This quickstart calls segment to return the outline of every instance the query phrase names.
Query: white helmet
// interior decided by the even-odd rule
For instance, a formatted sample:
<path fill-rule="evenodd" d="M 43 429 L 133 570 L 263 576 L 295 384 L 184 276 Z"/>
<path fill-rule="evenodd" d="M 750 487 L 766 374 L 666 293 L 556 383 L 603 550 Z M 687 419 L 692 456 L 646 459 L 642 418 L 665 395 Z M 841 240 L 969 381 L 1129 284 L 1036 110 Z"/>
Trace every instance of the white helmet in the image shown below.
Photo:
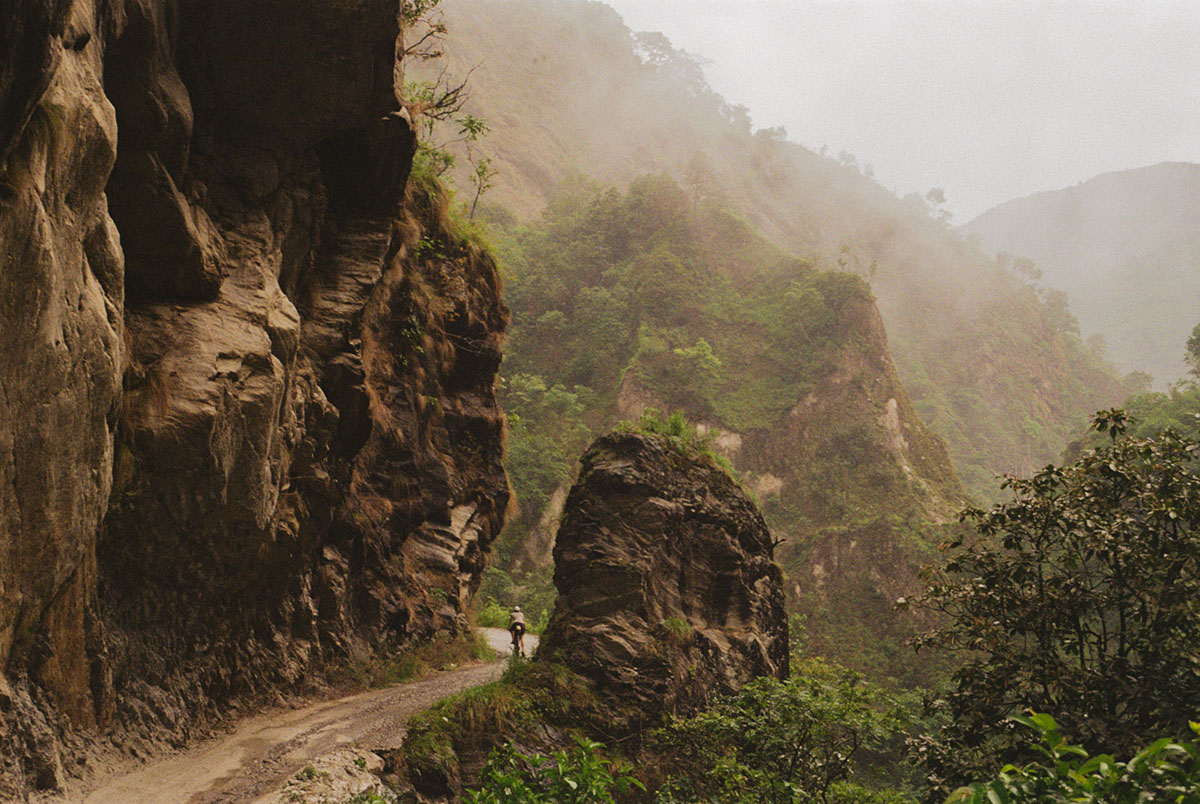
<path fill-rule="evenodd" d="M 515 605 L 512 610 L 515 613 L 519 613 L 521 610 L 519 605 Z"/>

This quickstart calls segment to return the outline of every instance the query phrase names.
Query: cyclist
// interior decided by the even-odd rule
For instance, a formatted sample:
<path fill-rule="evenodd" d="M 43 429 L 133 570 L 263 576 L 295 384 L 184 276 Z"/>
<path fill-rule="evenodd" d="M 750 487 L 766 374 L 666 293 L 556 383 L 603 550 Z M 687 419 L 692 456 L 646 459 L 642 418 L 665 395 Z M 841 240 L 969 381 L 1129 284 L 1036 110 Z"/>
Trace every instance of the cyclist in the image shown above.
<path fill-rule="evenodd" d="M 518 605 L 514 605 L 510 614 L 510 618 L 508 629 L 512 635 L 513 655 L 524 656 L 524 636 L 526 629 L 525 617 Z"/>

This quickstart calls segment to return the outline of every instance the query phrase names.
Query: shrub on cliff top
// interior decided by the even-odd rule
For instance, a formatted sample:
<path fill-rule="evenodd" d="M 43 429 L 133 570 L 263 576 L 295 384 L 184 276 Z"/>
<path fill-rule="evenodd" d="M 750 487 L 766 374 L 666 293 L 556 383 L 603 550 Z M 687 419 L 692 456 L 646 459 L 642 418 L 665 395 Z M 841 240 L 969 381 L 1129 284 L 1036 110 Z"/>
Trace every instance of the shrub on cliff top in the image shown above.
<path fill-rule="evenodd" d="M 679 411 L 672 412 L 664 419 L 657 409 L 647 408 L 636 422 L 623 421 L 617 425 L 617 431 L 647 433 L 665 437 L 670 446 L 686 457 L 703 456 L 736 480 L 736 472 L 729 460 L 711 449 L 712 437 L 710 433 L 702 433 Z"/>

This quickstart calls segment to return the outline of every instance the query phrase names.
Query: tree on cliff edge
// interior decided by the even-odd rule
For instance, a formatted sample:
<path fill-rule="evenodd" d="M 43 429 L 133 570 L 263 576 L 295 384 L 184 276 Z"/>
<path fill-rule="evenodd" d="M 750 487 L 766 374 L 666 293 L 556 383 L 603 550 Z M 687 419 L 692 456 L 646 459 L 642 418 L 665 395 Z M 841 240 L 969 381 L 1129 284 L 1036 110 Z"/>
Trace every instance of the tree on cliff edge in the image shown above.
<path fill-rule="evenodd" d="M 1190 368 L 1190 372 L 1198 379 L 1200 379 L 1200 323 L 1193 330 L 1186 344 L 1185 351 L 1185 360 Z"/>

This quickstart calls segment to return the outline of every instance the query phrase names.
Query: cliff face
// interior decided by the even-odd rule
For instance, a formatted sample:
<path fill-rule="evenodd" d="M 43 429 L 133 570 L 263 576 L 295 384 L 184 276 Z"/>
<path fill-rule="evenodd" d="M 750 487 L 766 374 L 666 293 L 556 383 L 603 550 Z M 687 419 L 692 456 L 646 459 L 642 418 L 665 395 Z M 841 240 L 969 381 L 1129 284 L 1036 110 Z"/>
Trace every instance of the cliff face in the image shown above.
<path fill-rule="evenodd" d="M 710 411 L 686 410 L 711 438 L 711 446 L 730 460 L 746 488 L 754 493 L 778 547 L 774 553 L 787 573 L 785 589 L 789 610 L 800 616 L 803 624 L 792 636 L 801 649 L 877 676 L 912 684 L 926 681 L 929 669 L 925 656 L 917 657 L 903 644 L 917 629 L 911 613 L 894 611 L 895 600 L 920 588 L 918 569 L 934 559 L 934 548 L 967 499 L 942 441 L 920 421 L 894 368 L 882 320 L 866 284 L 846 275 L 829 275 L 827 298 L 837 300 L 831 316 L 837 323 L 824 348 L 803 355 L 816 366 L 795 403 L 760 427 L 736 430 Z M 627 371 L 617 401 L 618 415 L 634 420 L 647 408 L 670 409 L 663 390 Z"/>
<path fill-rule="evenodd" d="M 760 513 L 733 480 L 707 458 L 682 456 L 661 436 L 619 432 L 598 439 L 583 456 L 579 479 L 569 494 L 554 549 L 555 584 L 560 594 L 539 651 L 539 659 L 558 661 L 593 681 L 612 733 L 625 735 L 655 724 L 665 714 L 690 714 L 702 708 L 714 695 L 732 692 L 755 676 L 785 677 L 788 665 L 788 639 L 780 570 L 772 561 L 772 540 Z"/>
<path fill-rule="evenodd" d="M 730 453 L 758 496 L 774 535 L 781 540 L 778 558 L 789 574 L 786 590 L 791 608 L 804 618 L 804 651 L 907 684 L 925 683 L 929 669 L 927 657 L 916 657 L 904 643 L 918 628 L 911 612 L 895 612 L 894 601 L 921 588 L 919 568 L 934 561 L 936 546 L 968 500 L 942 441 L 921 422 L 893 366 L 883 321 L 868 293 L 848 297 L 841 310 L 849 335 L 828 361 L 828 370 L 796 405 L 766 430 L 746 434 Z"/>
<path fill-rule="evenodd" d="M 501 461 L 503 422 L 493 391 L 506 317 L 492 260 L 455 232 L 436 182 L 409 175 L 416 143 L 396 95 L 398 11 L 396 0 L 322 0 L 212 3 L 165 0 L 23 3 L 0 14 L 0 34 L 17 45 L 0 56 L 0 154 L 6 157 L 0 182 L 0 328 L 6 348 L 0 370 L 0 798 L 68 785 L 64 764 L 100 733 L 134 751 L 144 741 L 187 739 L 232 702 L 251 703 L 308 682 L 332 662 L 459 627 L 508 499 Z"/>

